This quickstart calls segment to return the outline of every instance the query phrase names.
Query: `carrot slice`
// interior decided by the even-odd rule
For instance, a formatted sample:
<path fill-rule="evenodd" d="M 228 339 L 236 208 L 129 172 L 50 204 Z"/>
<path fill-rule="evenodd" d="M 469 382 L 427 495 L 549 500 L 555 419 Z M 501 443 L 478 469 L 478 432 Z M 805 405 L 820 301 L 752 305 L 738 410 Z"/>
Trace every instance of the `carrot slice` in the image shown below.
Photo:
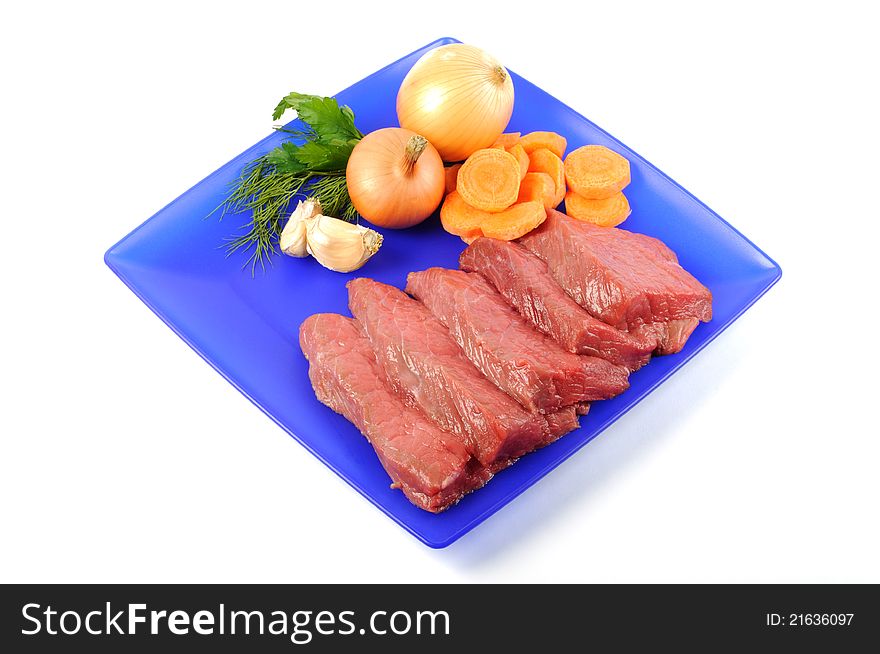
<path fill-rule="evenodd" d="M 546 219 L 546 211 L 541 201 L 532 201 L 517 203 L 504 211 L 493 213 L 482 211 L 467 204 L 457 191 L 453 191 L 445 199 L 440 211 L 441 223 L 446 231 L 459 236 L 468 243 L 481 236 L 505 240 L 513 240 L 531 231 Z"/>
<path fill-rule="evenodd" d="M 501 212 L 490 214 L 487 220 L 482 223 L 481 230 L 484 236 L 508 241 L 517 239 L 539 226 L 546 218 L 547 213 L 541 201 L 530 201 L 515 204 L 506 210 Z"/>
<path fill-rule="evenodd" d="M 459 171 L 457 181 L 457 191 L 468 204 L 478 209 L 489 212 L 503 211 L 515 202 L 519 191 L 520 177 L 520 166 L 515 156 L 501 149 L 488 148 L 475 151 L 464 163 Z"/>
<path fill-rule="evenodd" d="M 548 174 L 554 182 L 555 188 L 555 194 L 553 198 L 553 207 L 557 206 L 563 200 L 566 190 L 566 185 L 564 164 L 560 158 L 548 149 L 544 148 L 540 148 L 533 151 L 529 156 L 530 161 L 529 172 L 542 172 Z"/>
<path fill-rule="evenodd" d="M 629 202 L 623 193 L 619 192 L 609 198 L 601 199 L 589 199 L 585 198 L 570 190 L 565 196 L 566 213 L 571 217 L 603 227 L 614 227 L 623 222 L 631 213 Z"/>
<path fill-rule="evenodd" d="M 521 182 L 519 195 L 516 203 L 532 201 L 540 201 L 546 209 L 555 208 L 554 200 L 556 195 L 556 187 L 553 179 L 547 173 L 539 172 L 531 172 L 526 174 Z"/>
<path fill-rule="evenodd" d="M 544 148 L 548 149 L 562 159 L 567 145 L 567 140 L 558 133 L 546 131 L 536 131 L 522 136 L 519 142 L 527 153 L 530 154 L 538 149 Z"/>
<path fill-rule="evenodd" d="M 627 159 L 606 147 L 598 145 L 586 145 L 573 151 L 565 158 L 565 178 L 569 188 L 587 199 L 602 199 L 609 198 L 624 189 L 630 182 L 630 165 Z"/>
<path fill-rule="evenodd" d="M 464 239 L 468 238 L 473 239 L 482 235 L 480 226 L 490 214 L 474 208 L 465 202 L 457 191 L 453 191 L 446 196 L 440 211 L 441 224 L 446 231 L 452 234 L 460 236 Z"/>
<path fill-rule="evenodd" d="M 448 194 L 456 190 L 458 172 L 462 165 L 461 163 L 460 163 L 445 167 L 445 193 Z"/>
<path fill-rule="evenodd" d="M 515 132 L 511 133 L 503 133 L 496 140 L 491 147 L 496 148 L 500 148 L 506 150 L 510 149 L 511 147 L 519 142 L 521 134 L 520 132 Z"/>
<path fill-rule="evenodd" d="M 515 157 L 519 163 L 520 169 L 520 181 L 527 174 L 529 165 L 529 158 L 522 146 L 518 143 L 507 149 L 507 151 Z"/>

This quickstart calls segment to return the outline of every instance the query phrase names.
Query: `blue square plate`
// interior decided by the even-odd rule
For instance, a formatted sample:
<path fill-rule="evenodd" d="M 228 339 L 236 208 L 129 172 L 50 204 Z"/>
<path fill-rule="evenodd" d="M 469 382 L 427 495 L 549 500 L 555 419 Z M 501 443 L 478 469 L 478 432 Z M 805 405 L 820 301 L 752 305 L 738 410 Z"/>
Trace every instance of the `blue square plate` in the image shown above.
<path fill-rule="evenodd" d="M 105 262 L 140 299 L 224 377 L 311 452 L 400 525 L 431 547 L 446 547 L 516 497 L 614 422 L 716 337 L 782 276 L 778 265 L 730 225 L 636 153 L 528 81 L 512 73 L 515 86 L 515 108 L 508 131 L 553 130 L 567 137 L 570 150 L 589 143 L 606 145 L 630 159 L 633 179 L 626 192 L 634 211 L 624 227 L 662 239 L 679 255 L 682 265 L 713 291 L 714 320 L 698 327 L 681 354 L 657 358 L 631 377 L 631 389 L 613 400 L 596 403 L 581 428 L 548 447 L 526 457 L 445 513 L 435 516 L 412 506 L 399 491 L 389 489 L 389 479 L 368 443 L 350 423 L 317 401 L 307 377 L 307 364 L 297 345 L 297 328 L 306 317 L 317 312 L 348 313 L 345 283 L 354 276 L 368 276 L 402 288 L 407 272 L 434 266 L 455 267 L 464 243 L 443 231 L 436 216 L 410 230 L 388 232 L 380 253 L 354 275 L 329 272 L 314 261 L 279 258 L 266 274 L 242 269 L 244 256 L 226 257 L 219 245 L 245 223 L 244 216 L 204 219 L 224 198 L 228 186 L 246 163 L 280 144 L 283 135 L 273 133 L 187 191 L 106 252 Z M 445 38 L 428 45 L 363 80 L 335 96 L 354 110 L 358 127 L 365 133 L 396 124 L 395 98 L 404 75 L 425 51 L 456 40 Z"/>

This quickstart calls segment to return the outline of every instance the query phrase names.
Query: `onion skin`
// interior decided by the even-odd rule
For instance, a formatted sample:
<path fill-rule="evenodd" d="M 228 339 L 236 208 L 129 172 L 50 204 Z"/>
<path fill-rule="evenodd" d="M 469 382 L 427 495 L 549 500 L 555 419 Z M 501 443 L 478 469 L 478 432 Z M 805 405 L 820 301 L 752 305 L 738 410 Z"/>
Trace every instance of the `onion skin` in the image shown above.
<path fill-rule="evenodd" d="M 395 229 L 406 228 L 422 222 L 436 210 L 442 200 L 445 189 L 445 172 L 440 154 L 424 137 L 410 130 L 399 128 L 384 128 L 367 134 L 354 148 L 347 164 L 346 179 L 349 195 L 355 208 L 362 217 L 376 226 Z"/>
<path fill-rule="evenodd" d="M 508 125 L 514 106 L 514 88 L 509 73 L 497 60 L 478 48 L 464 44 L 449 44 L 432 50 L 422 56 L 405 77 L 397 95 L 397 112 L 399 124 L 424 136 L 436 147 L 444 161 L 452 162 L 464 160 L 476 150 L 491 146 Z"/>

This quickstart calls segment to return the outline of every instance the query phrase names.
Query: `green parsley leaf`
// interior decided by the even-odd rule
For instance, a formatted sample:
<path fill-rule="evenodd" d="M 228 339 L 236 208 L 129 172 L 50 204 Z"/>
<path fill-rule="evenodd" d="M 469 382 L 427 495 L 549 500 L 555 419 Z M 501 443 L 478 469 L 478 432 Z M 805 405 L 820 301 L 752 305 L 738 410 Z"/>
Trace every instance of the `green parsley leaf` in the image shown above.
<path fill-rule="evenodd" d="M 363 134 L 354 126 L 354 114 L 348 106 L 339 107 L 337 101 L 333 98 L 302 94 L 293 92 L 284 97 L 278 104 L 273 113 L 273 120 L 278 120 L 288 108 L 295 110 L 299 119 L 307 125 L 317 140 L 327 140 L 339 138 L 346 140 L 363 138 Z"/>
<path fill-rule="evenodd" d="M 353 139 L 348 141 L 343 141 L 339 139 L 335 139 L 328 142 L 318 141 L 308 141 L 297 149 L 296 158 L 307 169 L 322 172 L 345 169 L 350 155 L 357 141 Z"/>
<path fill-rule="evenodd" d="M 306 166 L 299 160 L 298 153 L 300 146 L 288 141 L 283 143 L 278 147 L 269 152 L 267 156 L 267 161 L 276 167 L 277 171 L 281 173 L 298 173 L 306 170 Z"/>

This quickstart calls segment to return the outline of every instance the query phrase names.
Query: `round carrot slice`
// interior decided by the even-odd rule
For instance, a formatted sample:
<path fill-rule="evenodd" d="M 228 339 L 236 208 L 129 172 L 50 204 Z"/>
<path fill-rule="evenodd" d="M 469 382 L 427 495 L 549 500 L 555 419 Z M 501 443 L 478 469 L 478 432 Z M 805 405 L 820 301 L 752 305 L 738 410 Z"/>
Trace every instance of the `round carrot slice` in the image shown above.
<path fill-rule="evenodd" d="M 453 191 L 445 199 L 440 211 L 441 223 L 446 231 L 459 236 L 468 243 L 481 236 L 505 240 L 513 240 L 533 230 L 546 219 L 546 210 L 540 201 L 518 202 L 502 212 L 489 213 L 475 208 L 464 201 L 458 191 Z"/>
<path fill-rule="evenodd" d="M 530 201 L 515 204 L 504 211 L 490 214 L 488 218 L 481 226 L 482 233 L 486 237 L 509 241 L 517 239 L 539 226 L 546 218 L 546 211 L 541 201 Z"/>
<path fill-rule="evenodd" d="M 491 147 L 507 150 L 519 142 L 521 134 L 520 132 L 514 132 L 510 133 L 505 133 L 501 134 Z"/>
<path fill-rule="evenodd" d="M 537 131 L 523 135 L 519 141 L 528 155 L 536 150 L 542 148 L 548 149 L 561 158 L 563 157 L 567 143 L 566 139 L 558 133 L 545 131 Z"/>
<path fill-rule="evenodd" d="M 598 145 L 585 145 L 571 152 L 565 159 L 565 177 L 568 187 L 584 198 L 589 199 L 603 199 L 608 198 L 623 190 L 630 183 L 630 165 L 627 159 L 606 147 Z"/>
<path fill-rule="evenodd" d="M 520 185 L 520 190 L 517 202 L 540 201 L 546 209 L 554 208 L 558 203 L 554 204 L 554 200 L 556 195 L 556 187 L 553 179 L 547 173 L 539 172 L 530 172 L 525 175 Z"/>
<path fill-rule="evenodd" d="M 515 157 L 519 163 L 520 169 L 520 179 L 522 180 L 527 173 L 530 162 L 529 157 L 521 145 L 515 144 L 506 150 Z"/>
<path fill-rule="evenodd" d="M 511 206 L 517 199 L 520 181 L 520 166 L 515 156 L 501 149 L 489 148 L 475 151 L 464 163 L 458 173 L 457 190 L 465 202 L 478 209 L 488 212 L 499 212 Z"/>
<path fill-rule="evenodd" d="M 591 199 L 585 198 L 570 190 L 565 196 L 565 206 L 567 215 L 582 221 L 605 227 L 614 227 L 623 222 L 631 213 L 629 202 L 623 193 L 619 192 L 609 198 L 601 199 Z"/>
<path fill-rule="evenodd" d="M 456 190 L 458 172 L 462 165 L 459 162 L 458 164 L 454 164 L 445 168 L 445 193 L 448 194 Z"/>
<path fill-rule="evenodd" d="M 465 202 L 457 191 L 452 191 L 446 197 L 440 211 L 441 224 L 446 231 L 464 239 L 469 238 L 473 239 L 482 235 L 480 226 L 490 214 L 474 208 Z"/>
<path fill-rule="evenodd" d="M 552 200 L 552 207 L 556 207 L 563 200 L 566 190 L 565 170 L 564 169 L 563 161 L 551 151 L 545 148 L 539 148 L 528 155 L 530 160 L 529 172 L 542 172 L 548 174 L 554 182 L 555 188 L 555 194 Z"/>

